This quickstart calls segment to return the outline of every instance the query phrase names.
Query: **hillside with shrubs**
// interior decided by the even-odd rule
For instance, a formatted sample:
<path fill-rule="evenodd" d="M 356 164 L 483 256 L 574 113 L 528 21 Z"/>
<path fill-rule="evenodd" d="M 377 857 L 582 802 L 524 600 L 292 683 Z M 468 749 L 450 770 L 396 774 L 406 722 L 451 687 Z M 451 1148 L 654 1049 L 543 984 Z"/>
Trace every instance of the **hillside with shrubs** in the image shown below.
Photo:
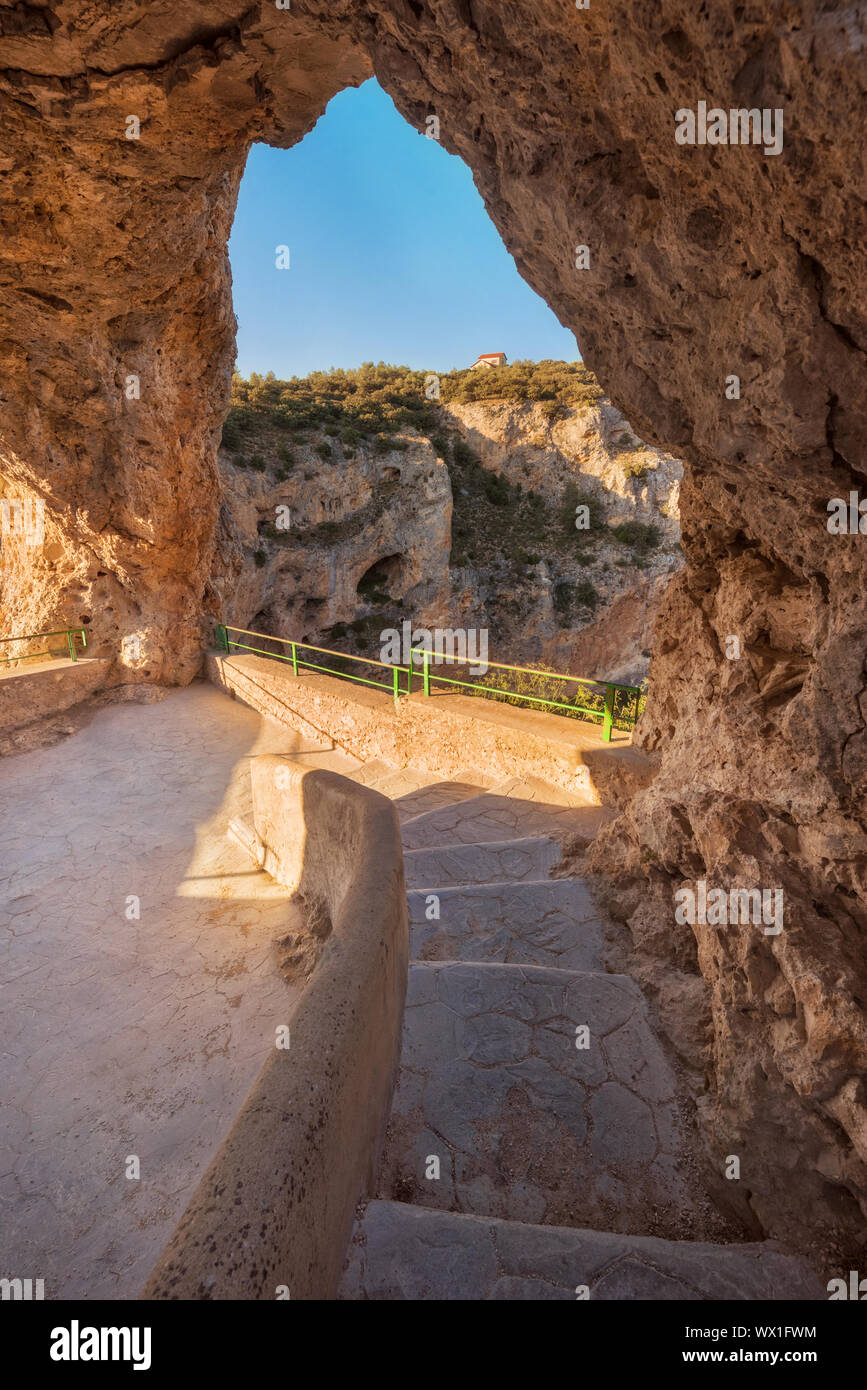
<path fill-rule="evenodd" d="M 261 474 L 259 495 L 263 512 L 254 562 L 263 569 L 276 549 L 321 550 L 369 538 L 373 517 L 397 505 L 397 489 L 404 507 L 425 446 L 446 466 L 453 504 L 445 563 L 451 592 L 441 617 L 452 624 L 488 626 L 503 661 L 552 660 L 646 576 L 655 594 L 659 579 L 680 565 L 676 503 L 679 465 L 638 440 L 583 363 L 518 361 L 503 368 L 458 370 L 436 376 L 379 362 L 282 381 L 272 373 L 233 377 L 230 409 L 223 429 L 221 459 L 229 476 Z M 418 611 L 431 594 L 396 592 L 412 567 L 393 565 L 391 592 L 359 584 L 356 613 L 323 609 L 319 635 L 326 638 L 354 630 L 368 639 L 378 624 L 406 616 L 406 604 Z M 291 486 L 293 500 L 305 499 L 309 524 L 282 536 L 265 513 L 273 505 L 273 487 Z M 622 667 L 635 675 L 646 662 L 645 636 L 633 637 Z M 320 515 L 310 502 L 317 490 L 327 501 Z M 642 633 L 650 620 L 642 611 Z"/>

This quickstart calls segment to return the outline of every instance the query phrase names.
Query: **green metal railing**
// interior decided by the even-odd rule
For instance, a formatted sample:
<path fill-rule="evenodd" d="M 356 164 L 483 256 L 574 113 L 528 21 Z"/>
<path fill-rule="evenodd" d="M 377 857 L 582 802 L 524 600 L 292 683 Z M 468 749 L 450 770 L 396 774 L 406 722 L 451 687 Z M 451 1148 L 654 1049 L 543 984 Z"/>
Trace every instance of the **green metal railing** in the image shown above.
<path fill-rule="evenodd" d="M 0 664 L 7 664 L 14 661 L 35 659 L 46 656 L 66 655 L 73 661 L 77 661 L 76 639 L 80 638 L 83 650 L 87 647 L 85 628 L 78 628 L 0 638 L 0 646 L 9 643 L 63 637 L 66 643 L 65 650 L 61 648 L 47 649 L 43 651 L 29 652 L 19 656 L 0 657 Z"/>
<path fill-rule="evenodd" d="M 632 729 L 637 719 L 641 690 L 637 687 L 492 662 L 485 663 L 488 668 L 528 676 L 537 681 L 557 681 L 580 686 L 582 699 L 597 698 L 597 705 L 579 704 L 478 682 L 460 680 L 440 675 L 431 669 L 432 663 L 438 660 L 463 666 L 469 664 L 450 655 L 418 648 L 413 650 L 413 656 L 421 657 L 421 669 L 415 673 L 421 677 L 423 695 L 430 696 L 433 683 L 469 690 L 475 695 L 508 702 L 520 702 L 592 720 L 601 719 L 603 740 L 610 742 L 615 721 Z M 232 650 L 247 651 L 290 663 L 296 676 L 302 669 L 315 671 L 391 691 L 396 706 L 400 697 L 412 694 L 413 667 L 398 665 L 221 624 L 216 629 L 217 644 L 229 655 Z M 390 672 L 389 679 L 378 680 L 304 659 L 303 651 Z M 289 655 L 242 643 L 229 633 L 252 637 L 289 647 Z M 617 710 L 618 691 L 627 697 Z M 406 678 L 402 689 L 401 676 Z"/>
<path fill-rule="evenodd" d="M 422 676 L 424 693 L 429 695 L 431 683 L 468 689 L 479 695 L 510 703 L 518 702 L 591 720 L 601 719 L 604 741 L 610 741 L 616 719 L 631 729 L 637 720 L 640 688 L 491 661 L 485 663 L 488 669 L 528 676 L 536 683 L 558 682 L 579 687 L 574 700 L 553 699 L 551 694 L 536 695 L 497 684 L 464 681 L 438 674 L 431 670 L 431 661 L 438 659 L 449 661 L 448 657 L 441 653 L 422 651 Z M 628 695 L 627 707 L 616 711 L 618 691 Z M 597 704 L 577 703 L 594 697 Z"/>

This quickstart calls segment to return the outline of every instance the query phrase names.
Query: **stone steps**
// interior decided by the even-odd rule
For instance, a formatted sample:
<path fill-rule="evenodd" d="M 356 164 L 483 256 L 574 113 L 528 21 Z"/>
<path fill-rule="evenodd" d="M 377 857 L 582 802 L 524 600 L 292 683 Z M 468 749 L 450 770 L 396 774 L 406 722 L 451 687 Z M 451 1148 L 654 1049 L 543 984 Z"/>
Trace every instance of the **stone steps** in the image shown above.
<path fill-rule="evenodd" d="M 390 1201 L 371 1201 L 356 1228 L 338 1298 L 356 1300 L 572 1300 L 583 1296 L 596 1300 L 817 1300 L 825 1296 L 817 1279 L 803 1260 L 786 1255 L 771 1243 L 725 1246 L 580 1229 L 533 1225 L 441 1211 Z"/>
<path fill-rule="evenodd" d="M 807 1265 L 770 1244 L 719 1244 L 731 1230 L 705 1191 L 703 1161 L 685 1132 L 674 1073 L 654 1033 L 643 993 L 632 977 L 605 972 L 606 927 L 580 878 L 552 878 L 566 836 L 593 837 L 610 813 L 537 780 L 494 783 L 470 772 L 449 783 L 376 769 L 368 784 L 395 796 L 402 821 L 411 936 L 411 956 L 401 1058 L 376 1192 L 357 1224 L 339 1296 L 345 1299 L 772 1299 L 824 1297 Z"/>
<path fill-rule="evenodd" d="M 560 861 L 560 851 L 557 841 L 547 837 L 531 837 L 500 842 L 410 850 L 403 855 L 407 887 L 435 892 L 442 888 L 470 885 L 530 881 L 548 878 L 551 869 Z"/>
<path fill-rule="evenodd" d="M 361 780 L 360 773 L 370 765 L 365 765 L 351 755 L 338 748 L 313 749 L 301 752 L 289 751 L 287 755 L 300 764 L 334 772 L 357 781 Z"/>
<path fill-rule="evenodd" d="M 576 1225 L 627 1232 L 645 1230 L 652 1220 L 655 1233 L 674 1236 L 690 1232 L 702 1218 L 680 1160 L 683 1150 L 672 1072 L 650 1028 L 644 996 L 630 976 L 487 963 L 413 963 L 410 968 L 401 1059 L 378 1195 L 435 1207 L 536 1224 Z M 431 1156 L 439 1157 L 440 1179 L 428 1180 L 424 1173 Z M 587 1027 L 586 1047 L 576 1048 L 576 1029 Z"/>
<path fill-rule="evenodd" d="M 407 823 L 422 815 L 435 812 L 476 798 L 493 784 L 493 779 L 473 770 L 467 770 L 450 779 L 431 780 L 425 785 L 400 797 L 396 804 L 401 821 Z"/>
<path fill-rule="evenodd" d="M 561 835 L 580 834 L 591 840 L 611 814 L 605 808 L 593 805 L 561 805 L 521 799 L 523 784 L 517 782 L 506 789 L 498 787 L 487 793 L 415 817 L 404 826 L 403 841 L 406 850 L 524 838 L 531 835 Z"/>
<path fill-rule="evenodd" d="M 361 785 L 371 786 L 380 778 L 389 774 L 395 770 L 391 765 L 379 760 L 373 760 L 358 765 L 351 775 L 351 779 Z"/>
<path fill-rule="evenodd" d="M 576 878 L 513 883 L 495 883 L 439 889 L 436 904 L 428 904 L 428 894 L 414 889 L 408 893 L 412 958 L 419 961 L 442 960 L 497 962 L 584 971 L 602 969 L 603 925 L 585 885 Z"/>
<path fill-rule="evenodd" d="M 467 770 L 456 775 L 455 779 L 444 779 L 435 774 L 412 768 L 397 768 L 378 760 L 361 765 L 346 774 L 359 783 L 373 788 L 392 799 L 402 822 L 406 822 L 420 815 L 435 811 L 470 798 L 475 798 L 493 784 L 493 779 L 475 770 Z"/>
<path fill-rule="evenodd" d="M 439 781 L 434 775 L 411 768 L 394 768 L 382 763 L 375 777 L 365 778 L 365 784 L 387 796 L 397 804 L 405 797 L 413 795 Z"/>

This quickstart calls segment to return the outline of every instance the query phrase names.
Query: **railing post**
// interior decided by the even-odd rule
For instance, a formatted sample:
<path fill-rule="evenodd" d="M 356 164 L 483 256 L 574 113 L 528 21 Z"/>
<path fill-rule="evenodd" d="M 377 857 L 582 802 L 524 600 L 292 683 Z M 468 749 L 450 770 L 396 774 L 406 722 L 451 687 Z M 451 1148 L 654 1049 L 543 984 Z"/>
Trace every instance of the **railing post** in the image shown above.
<path fill-rule="evenodd" d="M 614 704 L 616 687 L 610 684 L 606 686 L 606 691 L 603 722 L 603 737 L 604 741 L 610 741 L 612 736 L 613 721 L 614 713 Z"/>
<path fill-rule="evenodd" d="M 393 672 L 393 696 L 395 707 L 396 709 L 399 704 L 399 680 L 400 668 L 396 665 L 392 668 Z"/>
<path fill-rule="evenodd" d="M 423 689 L 425 697 L 430 695 L 430 672 L 429 667 L 430 653 L 426 648 L 423 652 Z"/>
<path fill-rule="evenodd" d="M 218 623 L 216 630 L 216 637 L 218 645 L 223 648 L 227 655 L 229 654 L 229 646 L 227 630 L 224 625 Z"/>
<path fill-rule="evenodd" d="M 293 672 L 297 677 L 298 673 L 297 645 L 294 641 L 290 643 L 293 668 Z"/>
<path fill-rule="evenodd" d="M 66 634 L 67 638 L 67 644 L 70 658 L 73 662 L 77 660 L 75 649 L 75 644 L 72 630 L 67 630 Z"/>

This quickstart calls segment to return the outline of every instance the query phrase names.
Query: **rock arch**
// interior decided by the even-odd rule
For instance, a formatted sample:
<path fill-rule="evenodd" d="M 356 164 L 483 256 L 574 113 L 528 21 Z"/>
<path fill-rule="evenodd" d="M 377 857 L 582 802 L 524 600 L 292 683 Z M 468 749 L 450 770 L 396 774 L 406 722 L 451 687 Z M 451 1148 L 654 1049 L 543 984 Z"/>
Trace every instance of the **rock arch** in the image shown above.
<path fill-rule="evenodd" d="M 867 704 L 864 538 L 827 534 L 827 500 L 863 489 L 867 467 L 861 429 L 867 412 L 863 112 L 866 62 L 855 12 L 829 3 L 629 3 L 617 0 L 583 10 L 556 0 L 294 0 L 290 12 L 269 3 L 74 0 L 0 15 L 0 89 L 4 198 L 0 316 L 0 478 L 5 489 L 46 501 L 47 547 L 36 562 L 14 541 L 4 545 L 2 620 L 13 631 L 67 623 L 86 611 L 113 652 L 122 633 L 140 631 L 148 672 L 165 682 L 189 681 L 220 598 L 209 578 L 219 503 L 214 454 L 226 401 L 234 332 L 226 243 L 249 142 L 290 145 L 304 136 L 335 92 L 374 73 L 417 128 L 436 113 L 443 144 L 470 164 L 489 211 L 523 275 L 577 334 L 588 363 L 640 435 L 686 460 L 682 507 L 687 566 L 666 596 L 642 741 L 660 760 L 655 779 L 597 848 L 598 864 L 616 867 L 637 937 L 651 957 L 673 953 L 649 910 L 667 912 L 672 883 L 702 875 L 785 880 L 791 925 L 774 944 L 698 929 L 696 951 L 677 958 L 685 980 L 706 980 L 714 1016 L 708 1054 L 680 1039 L 714 1078 L 722 1144 L 734 1118 L 753 1143 L 757 1187 L 777 1170 L 772 1134 L 785 1132 L 799 1160 L 786 1211 L 764 1198 L 758 1214 L 774 1230 L 813 1219 L 791 1214 L 796 1198 L 810 1199 L 817 1222 L 836 1200 L 847 1210 L 867 1189 L 865 963 Z M 676 145 L 675 111 L 699 103 L 784 110 L 785 150 Z M 724 639 L 742 635 L 744 657 L 728 662 Z M 140 118 L 140 139 L 125 139 L 128 115 Z M 589 247 L 589 270 L 576 270 L 576 246 Z M 740 399 L 723 394 L 730 374 L 740 377 Z"/>

